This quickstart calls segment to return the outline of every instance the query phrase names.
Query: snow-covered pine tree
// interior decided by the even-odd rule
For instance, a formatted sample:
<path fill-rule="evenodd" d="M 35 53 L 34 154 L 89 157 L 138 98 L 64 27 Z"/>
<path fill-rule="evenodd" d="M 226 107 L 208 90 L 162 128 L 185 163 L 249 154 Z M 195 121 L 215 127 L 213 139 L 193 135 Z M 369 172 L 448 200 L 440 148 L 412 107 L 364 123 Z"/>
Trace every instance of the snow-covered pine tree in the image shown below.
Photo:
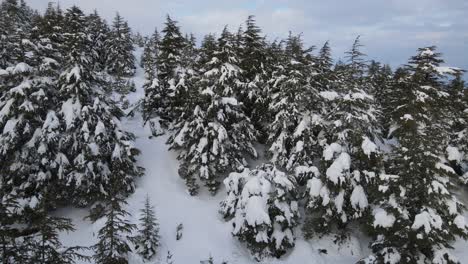
<path fill-rule="evenodd" d="M 316 114 L 315 107 L 317 107 L 318 91 L 311 83 L 308 78 L 312 72 L 311 65 L 307 58 L 311 49 L 304 49 L 300 36 L 293 36 L 291 33 L 286 43 L 286 48 L 276 68 L 272 80 L 270 80 L 271 97 L 269 110 L 273 113 L 274 117 L 267 128 L 269 137 L 267 143 L 268 148 L 267 153 L 272 163 L 288 170 L 293 170 L 296 165 L 309 165 L 316 156 L 314 155 L 317 142 L 314 134 L 320 124 L 321 118 Z"/>
<path fill-rule="evenodd" d="M 7 74 L 4 78 L 8 80 L 8 85 L 3 87 L 6 91 L 0 99 L 0 128 L 3 132 L 0 136 L 1 145 L 0 150 L 0 170 L 10 186 L 7 190 L 16 192 L 22 199 L 32 198 L 39 193 L 41 188 L 55 175 L 54 171 L 57 167 L 57 158 L 54 151 L 44 141 L 56 139 L 56 131 L 47 130 L 49 121 L 48 116 L 53 114 L 53 110 L 55 106 L 55 81 L 57 77 L 57 61 L 47 55 L 52 55 L 48 39 L 38 40 L 36 46 L 29 39 L 22 39 L 23 54 L 22 61 L 6 70 Z M 50 144 L 57 146 L 56 141 Z"/>
<path fill-rule="evenodd" d="M 157 29 L 156 28 L 154 32 L 151 36 L 146 43 L 144 49 L 140 62 L 141 62 L 141 66 L 145 71 L 145 75 L 146 79 L 151 80 L 153 80 L 157 75 L 157 60 L 159 51 L 160 37 L 159 33 Z"/>
<path fill-rule="evenodd" d="M 195 194 L 197 189 L 196 178 L 203 180 L 211 193 L 215 194 L 219 186 L 219 178 L 224 172 L 235 171 L 238 167 L 246 164 L 245 153 L 256 158 L 257 154 L 253 146 L 257 134 L 249 119 L 242 110 L 242 106 L 236 99 L 241 82 L 240 77 L 241 70 L 237 64 L 237 59 L 234 55 L 233 50 L 231 33 L 225 27 L 218 41 L 218 45 L 212 56 L 202 68 L 201 77 L 197 85 L 198 89 L 194 98 L 200 101 L 189 101 L 182 119 L 175 125 L 177 132 L 168 140 L 172 148 L 181 150 L 178 158 L 182 161 L 179 172 L 181 177 L 185 178 L 191 194 Z M 207 55 L 201 55 L 202 59 Z"/>
<path fill-rule="evenodd" d="M 205 35 L 201 43 L 201 45 L 198 54 L 199 56 L 197 61 L 201 70 L 202 72 L 204 67 L 206 67 L 211 60 L 211 58 L 213 58 L 217 48 L 217 42 L 215 37 L 214 34 L 209 34 Z"/>
<path fill-rule="evenodd" d="M 115 48 L 115 46 L 111 46 L 108 41 L 112 41 L 115 39 L 110 38 L 110 29 L 105 20 L 104 21 L 98 13 L 96 9 L 94 12 L 87 16 L 86 20 L 87 28 L 87 33 L 90 39 L 90 45 L 93 49 L 93 53 L 91 55 L 92 63 L 94 68 L 93 70 L 97 72 L 105 71 L 108 66 L 108 53 L 110 53 L 110 49 Z M 127 53 L 122 54 L 128 56 L 127 52 L 132 52 L 131 48 L 130 51 L 125 50 Z M 119 49 L 115 52 L 121 52 Z M 116 65 L 110 65 L 114 67 Z M 132 66 L 130 64 L 130 69 Z M 119 44 L 121 43 L 119 40 Z M 126 48 L 128 49 L 128 45 Z"/>
<path fill-rule="evenodd" d="M 177 92 L 179 81 L 179 74 L 181 67 L 181 53 L 185 46 L 185 40 L 181 33 L 176 21 L 167 16 L 164 29 L 162 30 L 163 36 L 159 46 L 159 51 L 157 57 L 157 77 L 153 79 L 149 79 L 145 85 L 144 116 L 145 122 L 149 122 L 154 135 L 162 134 L 161 128 L 169 128 L 174 119 L 178 117 L 176 112 L 173 112 L 174 107 L 177 107 L 174 102 L 174 97 Z M 180 97 L 179 99 L 183 101 Z"/>
<path fill-rule="evenodd" d="M 48 187 L 41 191 L 39 204 L 35 209 L 26 222 L 29 229 L 34 230 L 34 233 L 23 238 L 24 241 L 22 246 L 23 252 L 22 258 L 23 263 L 54 264 L 72 264 L 76 262 L 76 260 L 87 260 L 90 258 L 78 252 L 86 248 L 77 246 L 75 247 L 65 247 L 61 242 L 59 238 L 59 233 L 64 232 L 72 232 L 75 230 L 70 219 L 64 218 L 62 217 L 50 216 L 48 211 L 50 206 L 49 201 L 52 195 L 48 189 L 56 189 Z"/>
<path fill-rule="evenodd" d="M 171 110 L 173 118 L 173 124 L 177 123 L 179 119 L 185 119 L 186 110 L 188 106 L 193 105 L 190 101 L 197 100 L 193 98 L 193 92 L 198 91 L 195 86 L 198 81 L 199 77 L 198 67 L 199 65 L 197 61 L 198 57 L 197 55 L 198 51 L 196 47 L 196 39 L 192 33 L 184 38 L 184 46 L 181 52 L 179 66 L 176 70 L 175 84 L 173 92 L 171 102 L 172 105 Z"/>
<path fill-rule="evenodd" d="M 31 35 L 31 39 L 33 39 L 33 43 L 42 42 L 40 45 L 38 43 L 37 45 L 45 55 L 47 58 L 51 58 L 55 60 L 60 66 L 63 60 L 64 49 L 63 45 L 63 23 L 64 19 L 63 12 L 59 5 L 55 5 L 53 2 L 49 3 L 44 15 L 35 20 L 34 26 Z"/>
<path fill-rule="evenodd" d="M 140 210 L 140 222 L 138 228 L 138 235 L 132 238 L 132 240 L 135 245 L 135 250 L 146 260 L 150 260 L 158 253 L 159 239 L 159 224 L 158 224 L 154 209 L 150 202 L 149 196 L 147 196 L 144 204 L 144 208 Z"/>
<path fill-rule="evenodd" d="M 268 109 L 268 96 L 265 90 L 266 83 L 269 78 L 267 69 L 265 69 L 266 59 L 266 45 L 264 39 L 261 35 L 261 30 L 256 24 L 255 17 L 251 15 L 247 19 L 245 23 L 247 27 L 241 36 L 241 44 L 238 56 L 239 60 L 239 65 L 243 71 L 243 76 L 245 83 L 245 87 L 240 90 L 239 99 L 243 104 L 246 113 L 252 121 L 258 131 L 264 131 L 264 123 L 266 119 L 265 115 Z"/>
<path fill-rule="evenodd" d="M 30 9 L 24 2 L 20 3 L 16 0 L 5 0 L 0 3 L 0 69 L 4 69 L 8 67 L 12 66 L 21 61 L 21 57 L 24 56 L 21 45 L 22 45 L 22 39 L 28 39 L 27 36 L 31 27 L 31 18 Z M 0 94 L 1 96 L 1 89 Z"/>
<path fill-rule="evenodd" d="M 311 85 L 315 87 L 320 92 L 327 92 L 331 90 L 333 81 L 336 79 L 333 70 L 333 62 L 330 45 L 328 41 L 326 41 L 319 51 L 314 64 L 312 68 L 315 72 L 310 79 Z M 326 100 L 320 100 L 321 103 L 323 103 L 322 107 L 316 106 L 317 109 L 323 108 L 319 112 L 324 115 L 330 107 L 331 108 Z"/>
<path fill-rule="evenodd" d="M 66 12 L 66 29 L 65 44 L 70 50 L 66 59 L 65 68 L 59 79 L 60 94 L 59 114 L 60 123 L 64 130 L 60 137 L 60 149 L 66 156 L 71 164 L 71 170 L 66 172 L 62 179 L 67 188 L 68 197 L 76 204 L 85 205 L 109 195 L 120 194 L 124 195 L 132 192 L 134 188 L 133 178 L 141 174 L 141 169 L 135 165 L 135 157 L 139 153 L 132 145 L 133 135 L 125 131 L 121 128 L 119 120 L 121 113 L 114 104 L 105 96 L 102 86 L 102 80 L 97 79 L 90 61 L 91 51 L 89 39 L 85 27 L 85 18 L 82 11 L 78 7 L 73 7 Z M 109 185 L 111 181 L 120 182 L 117 186 L 122 189 L 116 189 L 110 192 Z"/>
<path fill-rule="evenodd" d="M 138 47 L 143 48 L 145 45 L 146 40 L 140 32 L 136 32 L 135 34 L 132 34 L 132 39 L 133 41 Z"/>
<path fill-rule="evenodd" d="M 249 249 L 256 259 L 259 260 L 263 257 L 271 255 L 277 257 L 282 256 L 295 245 L 295 241 L 294 228 L 298 225 L 299 211 L 296 191 L 297 187 L 294 178 L 280 171 L 274 166 L 270 164 L 264 164 L 251 171 L 245 168 L 241 173 L 233 172 L 224 180 L 224 184 L 227 190 L 227 198 L 221 202 L 221 208 L 220 213 L 228 220 L 232 220 L 233 227 L 232 234 L 241 241 L 246 243 Z"/>
<path fill-rule="evenodd" d="M 182 137 L 186 137 L 186 131 L 191 131 L 188 137 L 196 139 L 201 135 L 205 135 L 206 121 L 207 115 L 205 110 L 201 107 L 210 104 L 210 96 L 201 94 L 201 89 L 198 82 L 194 87 L 188 91 L 188 101 L 186 101 L 185 112 L 181 115 L 174 125 L 174 129 L 176 132 L 177 137 L 172 137 L 167 141 L 171 145 L 170 149 L 178 149 L 187 148 L 196 143 L 190 142 L 178 142 Z M 179 174 L 184 180 L 190 195 L 194 195 L 198 194 L 199 186 L 197 182 L 198 178 L 199 167 L 193 165 L 189 162 L 183 162 L 178 169 Z M 204 36 L 199 52 L 200 56 L 197 62 L 198 67 L 202 67 L 198 71 L 203 72 L 205 71 L 203 67 L 207 66 L 213 57 L 217 49 L 217 44 L 216 40 L 212 34 Z M 189 160 L 191 155 L 200 155 L 193 152 L 189 156 L 189 152 L 194 150 L 187 149 L 188 151 L 182 150 L 178 158 L 181 160 Z"/>
<path fill-rule="evenodd" d="M 131 30 L 124 18 L 117 13 L 114 19 L 111 30 L 107 39 L 106 48 L 108 52 L 107 56 L 107 60 L 106 64 L 108 72 L 118 77 L 133 76 L 135 72 L 135 58 L 133 54 L 134 47 L 131 34 Z"/>
<path fill-rule="evenodd" d="M 375 97 L 376 106 L 382 112 L 378 117 L 380 125 L 383 129 L 382 133 L 385 137 L 388 133 L 391 118 L 389 114 L 392 110 L 391 108 L 393 107 L 390 103 L 392 80 L 393 74 L 391 69 L 389 65 L 381 65 L 381 63 L 371 60 L 368 66 L 366 73 L 366 78 L 365 82 L 369 83 L 369 86 L 374 87 L 371 95 Z"/>
<path fill-rule="evenodd" d="M 446 109 L 442 103 L 449 95 L 442 89 L 443 84 L 439 70 L 439 65 L 444 62 L 433 46 L 418 49 L 418 54 L 410 59 L 407 71 L 409 75 L 401 74 L 402 78 L 396 80 L 393 92 L 398 94 L 393 111 L 393 134 L 399 142 L 389 157 L 387 172 L 393 176 L 381 175 L 378 180 L 380 194 L 375 197 L 375 207 L 369 225 L 376 241 L 370 245 L 375 254 L 367 259 L 367 263 L 415 263 L 420 261 L 434 263 L 458 263 L 449 250 L 452 242 L 457 236 L 468 236 L 468 228 L 463 213 L 464 205 L 457 199 L 452 190 L 454 186 L 451 177 L 455 175 L 452 168 L 444 164 L 445 149 L 449 137 L 444 122 Z"/>
<path fill-rule="evenodd" d="M 363 73 L 365 68 L 358 38 L 354 43 L 351 51 L 347 52 L 348 63 L 339 68 L 337 73 L 338 79 L 332 82 L 331 90 L 319 93 L 334 106 L 326 115 L 326 135 L 327 141 L 323 147 L 319 168 L 321 172 L 308 181 L 308 202 L 307 206 L 309 215 L 314 215 L 313 219 L 307 222 L 304 229 L 307 234 L 323 234 L 336 231 L 340 237 L 346 237 L 346 227 L 353 220 L 362 219 L 368 211 L 368 187 L 381 169 L 381 155 L 377 146 L 377 141 L 379 140 L 378 111 L 375 106 L 374 98 L 369 94 L 364 83 Z"/>
<path fill-rule="evenodd" d="M 450 105 L 449 104 L 450 110 L 450 144 L 447 148 L 447 158 L 450 164 L 459 175 L 462 176 L 462 180 L 466 183 L 468 183 L 468 111 L 468 94 L 463 77 L 464 70 L 449 68 L 449 70 L 454 77 L 448 85 L 448 89 Z"/>
<path fill-rule="evenodd" d="M 130 214 L 123 208 L 126 204 L 126 203 L 123 197 L 119 195 L 114 195 L 111 197 L 107 197 L 106 206 L 104 216 L 106 220 L 103 226 L 98 233 L 98 242 L 92 247 L 94 251 L 93 258 L 96 264 L 128 264 L 128 255 L 131 251 L 128 241 L 132 232 L 136 227 L 126 219 Z M 117 188 L 114 190 L 118 191 L 121 188 Z"/>

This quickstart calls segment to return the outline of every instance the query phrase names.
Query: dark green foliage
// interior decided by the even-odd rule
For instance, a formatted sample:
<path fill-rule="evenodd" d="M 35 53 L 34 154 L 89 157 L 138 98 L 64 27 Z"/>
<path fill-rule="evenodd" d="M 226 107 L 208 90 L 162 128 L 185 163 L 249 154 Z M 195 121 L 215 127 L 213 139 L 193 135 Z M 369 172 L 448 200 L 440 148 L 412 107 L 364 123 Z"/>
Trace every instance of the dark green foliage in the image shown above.
<path fill-rule="evenodd" d="M 365 81 L 363 75 L 365 65 L 358 38 L 353 45 L 351 50 L 347 52 L 348 62 L 335 70 L 333 79 L 329 81 L 328 91 L 324 91 L 320 93 L 328 103 L 325 113 L 324 120 L 326 142 L 322 142 L 323 148 L 318 165 L 318 172 L 309 182 L 308 206 L 310 215 L 318 215 L 314 219 L 309 221 L 305 228 L 307 235 L 315 232 L 320 235 L 336 231 L 340 237 L 346 236 L 349 223 L 363 219 L 368 212 L 370 190 L 373 180 L 382 168 L 381 155 L 377 145 L 380 139 L 378 117 L 379 113 L 375 105 L 374 98 L 368 92 L 370 87 L 363 85 Z M 326 50 L 322 52 L 322 56 L 327 57 Z M 324 70 L 329 64 L 325 63 Z M 329 61 L 327 58 L 322 61 Z"/>
<path fill-rule="evenodd" d="M 311 74 L 310 49 L 304 49 L 301 37 L 290 35 L 286 43 L 285 51 L 281 53 L 281 58 L 275 66 L 275 70 L 272 78 L 269 82 L 269 92 L 270 102 L 268 111 L 273 115 L 271 122 L 267 125 L 268 138 L 267 143 L 268 149 L 267 153 L 271 161 L 278 166 L 291 171 L 298 165 L 307 165 L 311 163 L 315 156 L 308 154 L 314 152 L 317 144 L 316 132 L 320 131 L 321 119 L 317 114 L 318 105 L 317 101 L 319 98 L 318 90 L 308 78 Z"/>
<path fill-rule="evenodd" d="M 156 28 L 154 32 L 152 35 L 147 41 L 144 47 L 144 51 L 141 58 L 140 62 L 145 71 L 146 77 L 149 80 L 153 80 L 157 75 L 156 69 L 157 67 L 157 60 L 159 52 L 160 37 L 158 32 Z"/>
<path fill-rule="evenodd" d="M 140 222 L 138 228 L 138 235 L 132 238 L 132 240 L 135 245 L 135 249 L 143 258 L 147 260 L 151 260 L 158 253 L 157 249 L 159 245 L 159 225 L 156 218 L 153 206 L 150 203 L 149 197 L 147 196 L 145 201 L 144 208 L 140 210 Z"/>
<path fill-rule="evenodd" d="M 172 122 L 176 119 L 180 113 L 176 109 L 184 105 L 180 103 L 186 99 L 187 86 L 179 85 L 181 76 L 187 73 L 181 68 L 182 58 L 182 52 L 186 46 L 186 42 L 181 33 L 176 21 L 167 16 L 165 27 L 162 32 L 163 37 L 159 45 L 159 51 L 157 55 L 157 68 L 158 70 L 156 78 L 149 80 L 145 85 L 144 117 L 145 121 L 150 123 L 151 127 L 156 127 L 153 134 L 160 134 L 161 128 L 169 128 Z"/>
<path fill-rule="evenodd" d="M 127 22 L 117 13 L 114 19 L 111 30 L 107 39 L 106 48 L 108 53 L 106 66 L 108 73 L 112 74 L 119 77 L 128 76 L 132 76 L 135 72 L 135 59 L 133 53 L 134 48 L 130 29 Z"/>
<path fill-rule="evenodd" d="M 112 101 L 106 97 L 102 85 L 103 81 L 92 70 L 90 63 L 92 54 L 87 48 L 90 44 L 86 34 L 81 31 L 85 24 L 84 15 L 78 8 L 74 7 L 66 13 L 67 28 L 66 45 L 71 48 L 70 54 L 66 61 L 66 70 L 60 77 L 59 82 L 61 103 L 59 117 L 61 124 L 64 129 L 61 136 L 61 150 L 72 164 L 72 168 L 67 172 L 66 185 L 70 187 L 68 193 L 75 204 L 84 205 L 103 198 L 110 194 L 109 184 L 110 180 L 121 181 L 118 185 L 119 189 L 114 189 L 120 194 L 127 194 L 132 192 L 134 188 L 133 181 L 134 177 L 141 174 L 141 169 L 135 165 L 135 156 L 139 153 L 129 143 L 135 136 L 122 130 L 118 121 L 121 115 Z"/>
<path fill-rule="evenodd" d="M 27 223 L 29 224 L 28 229 L 37 230 L 34 234 L 24 237 L 22 246 L 27 252 L 23 259 L 27 263 L 50 264 L 70 264 L 75 263 L 76 260 L 89 260 L 89 258 L 81 253 L 79 253 L 87 248 L 80 247 L 71 247 L 67 248 L 62 245 L 59 239 L 59 232 L 73 232 L 74 230 L 71 220 L 66 218 L 50 216 L 48 213 L 49 202 L 51 195 L 46 189 L 42 195 L 40 203 L 36 208 L 32 216 L 28 219 Z"/>
<path fill-rule="evenodd" d="M 175 125 L 176 133 L 168 140 L 172 148 L 181 150 L 178 157 L 182 163 L 179 170 L 180 176 L 184 178 L 191 194 L 197 194 L 198 185 L 195 180 L 199 179 L 203 181 L 211 193 L 215 194 L 219 186 L 221 174 L 229 171 L 233 171 L 247 163 L 243 155 L 247 153 L 256 158 L 256 152 L 253 146 L 253 142 L 257 134 L 236 98 L 239 93 L 241 69 L 237 66 L 237 61 L 234 53 L 231 33 L 225 28 L 218 41 L 216 49 L 212 50 L 208 45 L 210 40 L 205 39 L 201 57 L 206 59 L 206 64 L 201 66 L 201 76 L 196 85 L 197 89 L 191 89 L 191 100 L 187 101 L 182 115 Z"/>
<path fill-rule="evenodd" d="M 113 61 L 114 65 L 109 65 L 106 61 L 113 59 L 117 59 L 114 57 L 110 57 L 110 53 L 120 52 L 124 53 L 122 56 L 126 55 L 126 56 L 130 57 L 130 62 L 126 62 L 131 65 L 126 67 L 132 68 L 131 55 L 127 54 L 132 52 L 132 50 L 128 45 L 128 40 L 123 41 L 121 38 L 116 39 L 110 38 L 111 34 L 109 27 L 105 21 L 101 18 L 97 11 L 93 11 L 95 12 L 87 16 L 87 26 L 86 30 L 90 40 L 90 45 L 93 49 L 91 56 L 94 66 L 94 70 L 98 72 L 103 71 L 107 68 L 111 68 L 116 71 L 125 71 L 127 68 L 121 69 L 122 68 L 116 69 L 113 68 L 117 62 Z M 122 49 L 128 49 L 123 51 L 114 49 L 121 48 L 119 45 L 127 45 Z M 109 39 L 111 39 L 114 45 L 109 45 Z M 120 61 L 125 60 L 119 57 Z M 125 74 L 125 72 L 123 73 L 119 72 L 119 74 Z"/>
<path fill-rule="evenodd" d="M 98 242 L 92 247 L 94 251 L 93 258 L 96 264 L 128 264 L 128 254 L 131 250 L 128 241 L 130 238 L 131 232 L 137 227 L 133 224 L 132 224 L 126 219 L 130 214 L 123 208 L 126 204 L 125 200 L 117 195 L 113 197 L 109 197 L 106 202 L 104 216 L 106 220 L 103 227 L 98 231 Z"/>
<path fill-rule="evenodd" d="M 397 138 L 399 143 L 389 157 L 387 172 L 395 176 L 381 176 L 379 180 L 381 195 L 377 196 L 375 202 L 378 206 L 373 213 L 384 214 L 395 221 L 393 225 L 372 224 L 376 240 L 372 245 L 377 261 L 387 258 L 401 258 L 400 263 L 414 263 L 419 260 L 425 260 L 440 263 L 442 257 L 446 259 L 444 263 L 458 263 L 447 250 L 451 246 L 451 242 L 458 236 L 466 237 L 468 233 L 467 227 L 462 222 L 464 205 L 458 201 L 451 191 L 454 186 L 450 179 L 455 174 L 451 167 L 445 165 L 443 157 L 449 138 L 446 122 L 446 116 L 447 110 L 445 101 L 449 95 L 443 89 L 442 76 L 439 71 L 439 64 L 443 62 L 434 46 L 418 49 L 418 54 L 410 59 L 407 71 L 412 75 L 404 75 L 396 80 L 393 90 L 398 95 L 396 103 L 397 107 L 392 111 L 393 120 L 393 135 Z"/>

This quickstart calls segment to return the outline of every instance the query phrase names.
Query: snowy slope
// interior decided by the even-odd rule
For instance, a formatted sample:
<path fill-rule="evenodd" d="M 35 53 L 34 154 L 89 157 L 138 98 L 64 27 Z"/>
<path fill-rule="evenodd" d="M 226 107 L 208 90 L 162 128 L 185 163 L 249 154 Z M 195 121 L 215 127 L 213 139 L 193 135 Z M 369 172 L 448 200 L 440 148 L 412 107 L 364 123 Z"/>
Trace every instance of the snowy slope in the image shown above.
<path fill-rule="evenodd" d="M 126 129 L 134 133 L 137 137 L 135 144 L 142 152 L 138 160 L 139 165 L 146 169 L 145 175 L 137 181 L 137 190 L 128 200 L 128 210 L 132 215 L 134 222 L 138 222 L 138 211 L 142 206 L 146 195 L 148 195 L 155 207 L 160 226 L 161 244 L 157 259 L 149 263 L 166 263 L 167 250 L 172 252 L 174 264 L 199 263 L 213 255 L 216 264 L 226 261 L 231 264 L 238 263 L 256 263 L 242 245 L 230 235 L 230 224 L 225 222 L 218 213 L 219 203 L 223 198 L 225 191 L 221 189 L 217 196 L 213 197 L 203 192 L 197 197 L 192 197 L 186 193 L 184 183 L 177 174 L 178 164 L 175 153 L 167 150 L 166 137 L 150 138 L 151 133 L 147 127 L 143 127 L 141 114 L 137 113 L 134 117 L 123 120 L 123 124 Z M 295 249 L 288 255 L 279 260 L 273 259 L 267 259 L 262 263 L 288 263 L 292 264 L 303 263 L 353 263 L 369 253 L 367 248 L 368 240 L 354 238 L 341 248 L 333 243 L 330 237 L 319 239 L 308 242 L 298 237 Z M 77 229 L 75 232 L 63 235 L 65 245 L 75 245 L 90 246 L 96 241 L 94 236 L 102 223 L 98 221 L 94 224 L 82 219 L 87 215 L 88 211 L 84 209 L 64 209 L 58 213 L 72 219 Z M 131 105 L 144 96 L 143 88 L 144 78 L 143 70 L 138 68 L 134 80 L 138 91 L 127 96 Z M 460 258 L 468 247 L 466 242 L 458 242 L 456 252 Z M 176 228 L 181 222 L 184 227 L 182 240 L 176 241 Z M 136 256 L 130 256 L 130 264 L 144 263 Z M 143 50 L 139 49 L 135 53 L 138 60 Z M 328 254 L 320 254 L 319 249 L 326 249 Z"/>

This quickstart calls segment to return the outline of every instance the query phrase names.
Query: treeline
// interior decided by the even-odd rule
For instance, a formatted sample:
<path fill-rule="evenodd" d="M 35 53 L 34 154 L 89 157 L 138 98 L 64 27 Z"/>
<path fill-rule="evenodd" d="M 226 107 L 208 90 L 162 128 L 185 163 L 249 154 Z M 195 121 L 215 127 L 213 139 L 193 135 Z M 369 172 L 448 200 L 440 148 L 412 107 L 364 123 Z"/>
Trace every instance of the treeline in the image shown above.
<path fill-rule="evenodd" d="M 334 233 L 339 242 L 346 240 L 353 229 L 359 229 L 373 238 L 371 255 L 361 263 L 458 263 L 449 250 L 456 237 L 466 238 L 468 229 L 463 214 L 465 206 L 455 195 L 467 182 L 468 93 L 462 77 L 464 70 L 442 66 L 444 61 L 434 46 L 420 48 L 408 62 L 394 71 L 387 65 L 367 60 L 358 37 L 346 53 L 343 61 L 333 62 L 328 41 L 319 49 L 304 46 L 301 35 L 290 34 L 288 38 L 271 42 L 263 36 L 252 15 L 242 27 L 232 34 L 226 26 L 219 35 L 205 35 L 199 48 L 193 36 L 183 35 L 177 23 L 168 16 L 162 32 L 157 31 L 147 40 L 142 60 L 148 80 L 145 85 L 144 118 L 156 136 L 169 131 L 168 146 L 179 153 L 179 175 L 185 180 L 189 194 L 196 195 L 203 184 L 214 195 L 223 181 L 228 195 L 221 205 L 221 214 L 233 224 L 232 234 L 246 244 L 257 259 L 271 255 L 280 257 L 294 246 L 297 231 L 300 226 L 306 239 Z M 263 144 L 267 163 L 248 169 L 248 159 L 257 157 Z"/>

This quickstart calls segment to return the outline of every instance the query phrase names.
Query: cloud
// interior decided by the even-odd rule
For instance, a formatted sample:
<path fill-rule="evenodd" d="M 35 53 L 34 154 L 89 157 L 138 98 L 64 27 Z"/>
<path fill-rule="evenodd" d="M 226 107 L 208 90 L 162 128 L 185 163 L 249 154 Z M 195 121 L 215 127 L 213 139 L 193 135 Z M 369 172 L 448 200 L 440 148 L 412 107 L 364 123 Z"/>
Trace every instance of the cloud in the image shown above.
<path fill-rule="evenodd" d="M 396 65 L 405 63 L 418 47 L 434 44 L 438 45 L 448 63 L 454 66 L 468 69 L 468 55 L 466 51 L 468 20 L 468 1 L 462 0 L 441 1 L 437 0 L 388 0 L 384 1 L 364 0 L 343 1 L 339 0 L 239 0 L 235 1 L 225 0 L 175 0 L 169 1 L 155 0 L 60 0 L 61 6 L 66 7 L 76 4 L 88 12 L 97 9 L 107 20 L 111 20 L 118 10 L 128 20 L 133 28 L 145 34 L 150 34 L 156 26 L 161 29 L 167 13 L 178 21 L 184 32 L 193 32 L 199 38 L 210 32 L 220 32 L 226 23 L 233 32 L 251 14 L 255 15 L 259 26 L 270 39 L 286 37 L 289 31 L 296 33 L 302 33 L 306 44 L 321 46 L 326 40 L 330 40 L 336 57 L 340 57 L 351 45 L 354 38 L 359 34 L 365 47 L 364 51 L 370 57 Z M 30 5 L 43 10 L 47 5 L 48 0 L 26 0 Z"/>

